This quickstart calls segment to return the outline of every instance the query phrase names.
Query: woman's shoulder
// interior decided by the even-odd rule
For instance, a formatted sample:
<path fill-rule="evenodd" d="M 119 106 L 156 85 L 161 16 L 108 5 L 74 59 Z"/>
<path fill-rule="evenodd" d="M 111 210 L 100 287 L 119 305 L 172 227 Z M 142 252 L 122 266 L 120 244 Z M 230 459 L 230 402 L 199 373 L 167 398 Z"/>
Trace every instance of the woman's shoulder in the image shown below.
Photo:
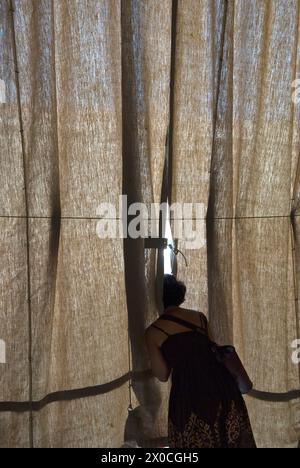
<path fill-rule="evenodd" d="M 200 317 L 200 318 L 205 320 L 206 321 L 207 321 L 207 317 L 206 316 L 203 312 L 193 309 L 181 309 L 183 314 L 190 317 L 194 317 L 196 319 Z"/>
<path fill-rule="evenodd" d="M 154 321 L 151 324 L 148 328 L 148 332 L 155 332 L 155 326 L 165 325 L 166 323 L 166 319 L 165 321 L 163 315 L 173 315 L 187 321 L 192 322 L 197 325 L 199 324 L 199 320 L 203 322 L 203 321 L 207 322 L 207 318 L 205 314 L 203 312 L 192 309 L 183 308 L 179 308 L 171 312 L 166 312 L 164 313 Z"/>
<path fill-rule="evenodd" d="M 188 322 L 191 322 L 195 324 L 195 325 L 199 325 L 199 321 L 203 326 L 208 322 L 206 315 L 203 312 L 193 309 L 178 307 L 179 308 L 173 310 L 170 312 L 166 312 L 153 323 L 158 325 L 165 322 L 163 315 L 168 315 L 180 318 Z"/>

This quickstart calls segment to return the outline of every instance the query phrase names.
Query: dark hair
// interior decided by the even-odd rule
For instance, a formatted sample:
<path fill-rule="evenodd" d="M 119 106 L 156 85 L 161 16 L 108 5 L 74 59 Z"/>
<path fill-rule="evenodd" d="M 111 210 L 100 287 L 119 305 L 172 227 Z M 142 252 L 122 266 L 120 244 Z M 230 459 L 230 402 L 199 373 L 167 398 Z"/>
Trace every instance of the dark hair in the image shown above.
<path fill-rule="evenodd" d="M 185 298 L 186 291 L 186 287 L 184 283 L 176 280 L 175 276 L 168 274 L 164 274 L 163 301 L 165 309 L 170 306 L 178 306 L 184 302 Z"/>

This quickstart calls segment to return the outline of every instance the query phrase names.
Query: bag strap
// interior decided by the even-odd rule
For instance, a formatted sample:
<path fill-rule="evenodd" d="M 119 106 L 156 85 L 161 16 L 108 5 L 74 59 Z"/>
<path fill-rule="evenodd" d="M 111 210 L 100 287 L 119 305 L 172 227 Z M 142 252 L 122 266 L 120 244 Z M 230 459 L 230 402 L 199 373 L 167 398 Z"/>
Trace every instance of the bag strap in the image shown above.
<path fill-rule="evenodd" d="M 151 326 L 159 330 L 168 336 L 170 336 L 170 334 L 166 332 L 166 331 L 154 324 L 151 325 Z"/>

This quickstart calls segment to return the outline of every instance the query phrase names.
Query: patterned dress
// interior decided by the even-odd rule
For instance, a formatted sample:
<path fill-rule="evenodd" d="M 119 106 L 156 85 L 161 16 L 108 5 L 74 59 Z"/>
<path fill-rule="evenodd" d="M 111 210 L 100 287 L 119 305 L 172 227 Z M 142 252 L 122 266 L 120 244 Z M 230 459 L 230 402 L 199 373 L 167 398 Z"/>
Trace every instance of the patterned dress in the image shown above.
<path fill-rule="evenodd" d="M 159 320 L 171 320 L 194 330 L 186 331 L 170 335 L 165 331 L 153 324 L 169 337 L 161 345 L 162 354 L 172 371 L 172 384 L 169 401 L 168 428 L 169 448 L 256 448 L 245 402 L 239 390 L 235 381 L 224 365 L 218 362 L 211 348 L 211 343 L 207 331 L 207 320 L 203 315 L 203 324 L 199 327 L 180 318 L 171 315 L 163 314 Z"/>

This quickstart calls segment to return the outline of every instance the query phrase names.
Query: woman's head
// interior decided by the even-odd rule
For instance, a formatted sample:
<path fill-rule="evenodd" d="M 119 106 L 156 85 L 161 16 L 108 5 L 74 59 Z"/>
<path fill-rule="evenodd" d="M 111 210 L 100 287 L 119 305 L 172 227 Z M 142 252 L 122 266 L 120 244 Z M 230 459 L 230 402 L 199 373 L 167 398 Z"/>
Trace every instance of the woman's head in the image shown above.
<path fill-rule="evenodd" d="M 164 307 L 166 308 L 170 306 L 179 306 L 184 302 L 185 298 L 186 291 L 186 287 L 184 283 L 176 280 L 175 276 L 168 274 L 164 275 L 163 299 Z"/>

